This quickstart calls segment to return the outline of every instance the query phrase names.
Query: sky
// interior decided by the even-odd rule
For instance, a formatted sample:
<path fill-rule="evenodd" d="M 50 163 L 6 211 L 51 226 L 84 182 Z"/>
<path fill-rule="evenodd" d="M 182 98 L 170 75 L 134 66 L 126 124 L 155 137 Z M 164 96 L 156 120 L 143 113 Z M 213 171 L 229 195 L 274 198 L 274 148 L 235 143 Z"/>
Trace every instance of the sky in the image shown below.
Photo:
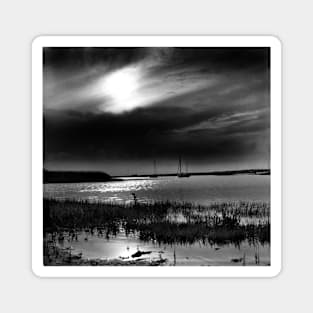
<path fill-rule="evenodd" d="M 201 171 L 258 168 L 269 168 L 270 130 L 270 49 L 265 47 L 255 48 L 174 48 L 170 47 L 154 48 L 106 48 L 78 47 L 52 48 L 46 47 L 43 52 L 44 60 L 43 84 L 44 132 L 44 168 L 51 170 L 99 170 L 114 175 L 123 175 L 153 173 L 153 161 L 156 160 L 158 173 L 176 172 L 179 155 L 190 171 Z"/>

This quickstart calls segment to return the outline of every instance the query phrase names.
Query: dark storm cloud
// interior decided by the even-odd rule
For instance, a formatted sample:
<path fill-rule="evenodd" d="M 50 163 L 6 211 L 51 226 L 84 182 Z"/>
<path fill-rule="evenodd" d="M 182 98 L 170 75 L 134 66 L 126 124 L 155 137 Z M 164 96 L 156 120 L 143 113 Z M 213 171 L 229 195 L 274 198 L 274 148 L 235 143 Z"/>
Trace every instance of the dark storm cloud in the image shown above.
<path fill-rule="evenodd" d="M 111 67 L 117 67 L 134 62 L 141 59 L 145 54 L 145 48 L 108 48 L 86 47 L 59 47 L 50 48 L 48 47 L 44 49 L 44 65 L 58 69 L 75 69 L 91 67 L 100 64 L 110 64 Z"/>
<path fill-rule="evenodd" d="M 237 48 L 221 48 L 217 47 L 211 48 L 141 48 L 112 48 L 90 47 L 56 47 L 50 48 L 48 47 L 44 49 L 44 65 L 56 68 L 73 68 L 88 67 L 96 65 L 100 63 L 109 64 L 112 66 L 120 66 L 139 61 L 147 57 L 163 62 L 167 66 L 205 65 L 212 66 L 217 70 L 224 69 L 233 70 L 231 69 L 256 68 L 268 69 L 270 64 L 269 52 L 269 48 L 257 48 L 253 47 Z"/>
<path fill-rule="evenodd" d="M 157 155 L 166 158 L 175 158 L 182 153 L 189 158 L 195 160 L 205 159 L 209 156 L 222 156 L 228 158 L 239 157 L 249 151 L 253 152 L 250 142 L 241 137 L 258 137 L 258 132 L 266 130 L 269 126 L 264 112 L 257 111 L 249 115 L 241 114 L 226 115 L 230 114 L 226 107 L 217 106 L 205 111 L 186 107 L 160 106 L 138 109 L 121 115 L 72 112 L 63 112 L 60 117 L 58 112 L 47 114 L 45 121 L 46 129 L 47 155 L 56 156 L 61 150 L 62 156 L 70 156 L 79 160 L 95 160 L 103 158 L 124 159 L 132 158 L 143 159 Z"/>
<path fill-rule="evenodd" d="M 44 85 L 45 161 L 51 168 L 76 162 L 87 169 L 94 163 L 110 172 L 116 170 L 116 163 L 121 168 L 119 173 L 127 172 L 132 161 L 142 162 L 156 158 L 170 161 L 176 160 L 180 154 L 195 164 L 203 164 L 204 168 L 211 164 L 241 163 L 243 168 L 250 159 L 250 164 L 263 164 L 267 162 L 270 130 L 269 72 L 270 61 L 268 48 L 69 48 L 46 48 L 44 53 L 45 67 Z M 134 90 L 119 91 L 102 89 L 114 73 L 132 74 L 136 78 Z M 140 171 L 140 168 L 133 168 L 132 172 Z"/>
<path fill-rule="evenodd" d="M 217 48 L 201 49 L 195 54 L 195 48 L 185 48 L 181 50 L 183 63 L 186 63 L 214 65 L 216 70 L 226 69 L 228 70 L 241 69 L 262 68 L 263 70 L 269 68 L 269 49 L 259 48 L 250 48 Z"/>

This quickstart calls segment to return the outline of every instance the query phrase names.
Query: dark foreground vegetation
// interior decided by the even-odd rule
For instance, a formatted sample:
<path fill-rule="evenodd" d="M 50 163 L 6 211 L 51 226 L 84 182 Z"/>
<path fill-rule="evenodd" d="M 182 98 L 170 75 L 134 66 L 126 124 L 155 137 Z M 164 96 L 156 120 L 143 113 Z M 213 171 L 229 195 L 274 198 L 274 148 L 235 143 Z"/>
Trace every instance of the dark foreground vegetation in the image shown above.
<path fill-rule="evenodd" d="M 200 241 L 204 244 L 226 244 L 231 243 L 237 245 L 247 239 L 251 244 L 258 243 L 262 244 L 270 242 L 270 211 L 268 203 L 253 202 L 215 203 L 208 206 L 193 205 L 189 203 L 169 202 L 137 203 L 128 204 L 106 203 L 92 203 L 85 201 L 79 201 L 44 199 L 44 233 L 58 233 L 65 231 L 73 232 L 82 230 L 108 238 L 115 236 L 122 230 L 127 234 L 137 234 L 140 240 L 145 241 L 153 240 L 159 243 L 172 244 L 191 244 Z"/>
<path fill-rule="evenodd" d="M 135 198 L 132 204 L 125 204 L 66 200 L 44 199 L 43 203 L 44 211 L 43 218 L 44 230 L 44 265 L 150 265 L 154 266 L 166 264 L 167 260 L 162 258 L 150 261 L 140 258 L 144 254 L 151 253 L 138 250 L 129 260 L 116 259 L 112 260 L 104 260 L 100 259 L 88 260 L 84 259 L 81 254 L 72 255 L 70 248 L 62 248 L 62 244 L 65 240 L 69 242 L 81 240 L 88 240 L 88 236 L 96 236 L 108 239 L 116 236 L 122 231 L 128 236 L 135 236 L 145 243 L 151 241 L 158 244 L 183 245 L 191 245 L 197 243 L 214 247 L 232 244 L 239 248 L 244 241 L 255 247 L 270 243 L 270 208 L 269 203 L 259 202 L 234 202 L 216 203 L 206 206 L 171 201 L 147 203 L 139 203 Z M 234 259 L 230 262 L 240 262 L 245 263 L 245 256 L 241 259 Z M 256 253 L 255 262 L 257 265 L 260 259 Z M 86 238 L 82 239 L 81 234 L 85 234 Z"/>

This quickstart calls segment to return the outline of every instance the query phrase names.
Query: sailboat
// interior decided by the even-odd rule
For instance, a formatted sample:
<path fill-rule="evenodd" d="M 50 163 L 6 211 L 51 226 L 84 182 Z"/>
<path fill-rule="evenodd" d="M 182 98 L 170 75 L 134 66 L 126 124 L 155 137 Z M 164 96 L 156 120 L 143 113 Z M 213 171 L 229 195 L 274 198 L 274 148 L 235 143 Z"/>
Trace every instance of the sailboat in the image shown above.
<path fill-rule="evenodd" d="M 182 162 L 181 157 L 179 157 L 179 161 L 178 168 L 177 177 L 181 178 L 190 177 L 190 173 L 189 175 L 187 168 L 187 164 L 186 166 L 186 170 L 187 171 L 183 172 L 182 167 Z"/>
<path fill-rule="evenodd" d="M 155 159 L 153 163 L 154 173 L 150 175 L 148 176 L 152 178 L 158 177 L 156 167 L 156 161 Z"/>

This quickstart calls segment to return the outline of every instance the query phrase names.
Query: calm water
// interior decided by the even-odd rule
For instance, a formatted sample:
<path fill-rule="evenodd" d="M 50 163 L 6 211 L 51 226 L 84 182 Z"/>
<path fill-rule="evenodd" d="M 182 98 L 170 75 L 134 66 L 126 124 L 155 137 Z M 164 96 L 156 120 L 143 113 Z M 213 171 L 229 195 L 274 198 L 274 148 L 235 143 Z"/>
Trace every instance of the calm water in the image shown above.
<path fill-rule="evenodd" d="M 232 262 L 232 259 L 239 259 L 245 257 L 246 265 L 255 265 L 255 253 L 258 251 L 261 266 L 265 266 L 270 264 L 270 247 L 268 244 L 255 247 L 250 245 L 246 242 L 242 242 L 240 247 L 236 247 L 232 244 L 220 246 L 214 246 L 204 245 L 200 243 L 189 245 L 175 245 L 159 244 L 152 242 L 141 242 L 133 235 L 127 236 L 122 232 L 115 237 L 108 240 L 94 236 L 88 236 L 88 241 L 85 241 L 86 235 L 84 232 L 79 235 L 79 241 L 65 242 L 61 244 L 61 247 L 71 247 L 75 253 L 83 252 L 84 258 L 91 259 L 97 258 L 112 259 L 124 258 L 126 260 L 139 259 L 130 257 L 139 249 L 142 251 L 151 251 L 151 254 L 141 256 L 140 259 L 145 259 L 148 261 L 158 260 L 160 257 L 168 259 L 167 265 L 173 265 L 175 261 L 177 266 L 197 266 L 201 265 L 216 266 L 233 266 L 242 265 L 242 262 Z"/>
<path fill-rule="evenodd" d="M 127 202 L 133 199 L 131 194 L 135 193 L 139 201 L 156 200 L 174 200 L 185 201 L 203 204 L 215 201 L 230 201 L 245 200 L 270 201 L 270 176 L 256 175 L 235 175 L 233 176 L 192 176 L 188 178 L 167 177 L 153 178 L 124 178 L 124 181 L 109 182 L 103 183 L 86 183 L 64 184 L 46 184 L 44 187 L 44 197 L 63 199 L 67 198 L 74 199 L 81 199 L 97 201 L 120 201 Z"/>
<path fill-rule="evenodd" d="M 117 182 L 94 183 L 58 184 L 45 184 L 44 189 L 44 196 L 50 198 L 69 199 L 82 199 L 94 201 L 115 201 L 130 202 L 133 198 L 131 194 L 135 193 L 139 201 L 162 200 L 175 200 L 192 202 L 200 204 L 206 204 L 217 201 L 270 201 L 270 176 L 244 175 L 234 176 L 194 176 L 187 178 L 168 177 L 150 178 L 127 178 L 123 181 Z M 63 242 L 65 247 L 72 247 L 74 252 L 83 252 L 84 258 L 128 258 L 139 249 L 143 251 L 152 251 L 152 253 L 143 257 L 150 259 L 162 257 L 169 259 L 169 265 L 174 264 L 174 253 L 177 265 L 242 265 L 242 263 L 235 263 L 230 260 L 245 257 L 246 265 L 255 265 L 255 259 L 256 247 L 243 242 L 239 248 L 231 244 L 220 246 L 205 246 L 200 243 L 189 245 L 159 245 L 154 242 L 141 242 L 136 235 L 126 237 L 122 230 L 116 237 L 108 239 L 93 236 L 89 236 L 88 241 L 84 240 L 87 235 L 81 232 L 78 242 Z M 260 258 L 260 265 L 270 265 L 270 245 L 266 245 L 257 247 Z"/>

